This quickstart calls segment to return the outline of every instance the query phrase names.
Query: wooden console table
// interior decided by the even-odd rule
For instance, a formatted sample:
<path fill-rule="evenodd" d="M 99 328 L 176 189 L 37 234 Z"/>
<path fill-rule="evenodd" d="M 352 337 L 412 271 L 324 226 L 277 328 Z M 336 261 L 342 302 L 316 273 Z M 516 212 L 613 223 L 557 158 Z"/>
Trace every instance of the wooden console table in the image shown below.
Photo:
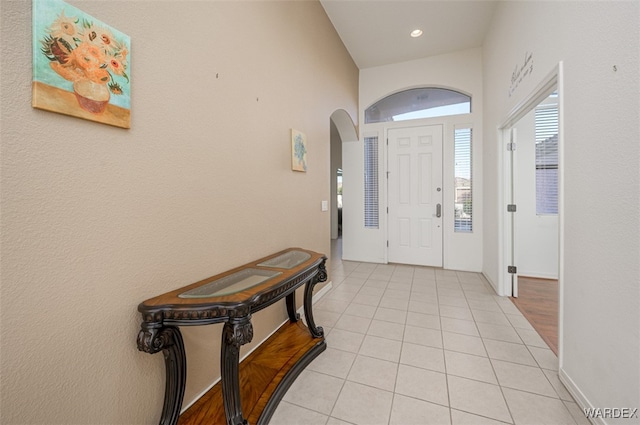
<path fill-rule="evenodd" d="M 195 326 L 224 323 L 221 348 L 221 389 L 226 425 L 248 425 L 247 416 L 243 416 L 243 407 L 259 425 L 268 423 L 279 402 L 295 379 L 305 366 L 326 349 L 323 329 L 314 323 L 312 308 L 312 298 L 314 285 L 327 279 L 325 255 L 298 248 L 291 248 L 259 260 L 145 301 L 137 307 L 143 319 L 137 341 L 139 350 L 152 354 L 162 351 L 165 359 L 166 377 L 164 404 L 160 421 L 161 425 L 177 424 L 183 399 L 186 379 L 186 360 L 183 340 L 178 326 Z M 240 347 L 252 340 L 253 332 L 251 321 L 252 314 L 276 302 L 284 297 L 290 322 L 262 345 L 293 340 L 309 340 L 299 345 L 297 354 L 291 357 L 278 372 L 281 378 L 276 386 L 270 385 L 262 389 L 262 393 L 246 399 L 254 405 L 243 405 L 239 360 Z M 295 290 L 305 284 L 303 307 L 308 328 L 302 322 L 295 308 Z M 255 351 L 242 363 L 256 361 Z M 243 386 L 249 377 L 243 374 Z"/>

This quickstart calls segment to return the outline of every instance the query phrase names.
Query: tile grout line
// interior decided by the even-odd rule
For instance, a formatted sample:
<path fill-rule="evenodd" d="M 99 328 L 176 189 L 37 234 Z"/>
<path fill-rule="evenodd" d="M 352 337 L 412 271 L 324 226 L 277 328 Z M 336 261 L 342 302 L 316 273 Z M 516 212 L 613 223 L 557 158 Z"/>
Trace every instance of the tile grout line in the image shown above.
<path fill-rule="evenodd" d="M 496 379 L 498 386 L 501 395 L 508 412 L 511 419 L 511 423 L 515 425 L 515 420 L 513 414 L 509 405 L 507 401 L 501 384 L 492 361 L 489 356 L 489 353 L 486 346 L 484 338 L 480 332 L 480 328 L 479 328 L 472 311 L 472 315 L 474 318 L 474 323 L 478 331 L 484 349 L 492 371 Z M 463 290 L 463 294 L 468 304 L 468 299 L 466 294 Z"/>
<path fill-rule="evenodd" d="M 449 385 L 449 376 L 447 365 L 447 361 L 445 351 L 444 335 L 444 331 L 442 328 L 442 316 L 439 314 L 438 316 L 440 324 L 440 337 L 441 339 L 443 360 L 444 366 L 445 380 L 447 392 L 447 397 L 449 417 L 449 421 L 452 425 L 453 421 L 453 417 L 451 403 L 451 393 Z M 436 300 L 438 304 L 438 312 L 440 313 L 439 293 L 439 289 L 437 283 L 437 277 L 436 282 L 435 288 L 436 294 Z"/>
<path fill-rule="evenodd" d="M 357 357 L 357 352 L 356 356 L 350 366 L 346 374 L 344 379 L 342 379 L 342 384 L 338 393 L 337 397 L 336 397 L 328 416 L 327 423 L 329 422 L 330 418 L 334 417 L 332 415 L 334 411 L 341 394 L 347 381 L 348 376 L 352 369 L 354 364 Z M 346 309 L 339 315 L 336 325 L 342 317 Z M 344 277 L 346 280 L 353 271 L 352 271 Z M 362 343 L 362 341 L 358 348 L 358 352 Z M 354 270 L 358 267 L 356 266 Z M 334 327 L 335 329 L 335 324 Z M 340 418 L 335 418 L 338 419 Z"/>
<path fill-rule="evenodd" d="M 391 310 L 405 311 L 405 318 L 400 343 L 400 352 L 398 360 L 396 363 L 396 382 L 395 380 L 393 391 L 391 391 L 392 397 L 391 410 L 389 413 L 389 422 L 392 420 L 391 415 L 393 411 L 393 407 L 396 393 L 398 378 L 398 374 L 401 363 L 402 354 L 404 350 L 406 326 L 412 325 L 408 321 L 408 314 L 410 310 L 411 295 L 415 286 L 415 267 L 412 270 L 413 275 L 410 288 L 409 286 L 409 299 L 407 302 L 407 308 L 403 310 L 392 308 Z M 461 352 L 460 353 L 473 355 L 474 356 L 483 358 L 487 358 L 490 362 L 491 367 L 494 374 L 497 377 L 495 369 L 493 365 L 493 360 L 499 360 L 497 359 L 493 359 L 488 355 L 488 351 L 486 347 L 485 338 L 480 334 L 479 329 L 478 322 L 469 303 L 468 292 L 462 287 L 458 278 L 457 284 L 460 285 L 462 294 L 473 318 L 474 327 L 478 332 L 480 338 L 481 338 L 484 350 L 487 355 L 485 356 L 481 356 L 473 354 Z M 537 366 L 532 366 L 506 360 L 503 361 L 521 366 L 526 366 L 533 367 L 539 370 L 548 370 L 552 372 L 556 372 L 553 369 L 543 369 L 538 360 L 531 351 L 531 347 L 526 344 L 522 336 L 517 331 L 516 333 L 522 344 L 496 339 L 496 341 L 520 345 L 524 345 L 526 347 L 527 351 L 532 357 Z M 375 307 L 374 317 L 368 318 L 370 321 L 364 333 L 364 339 L 368 335 L 374 320 L 376 320 L 384 322 L 397 324 L 397 322 L 392 322 L 382 319 L 376 319 L 375 315 L 379 308 L 382 300 L 392 281 L 393 275 L 387 281 L 386 285 L 383 289 L 383 293 L 377 305 L 371 307 Z M 444 356 L 445 349 L 444 344 L 444 336 L 442 326 L 442 316 L 438 307 L 438 315 L 429 315 L 432 316 L 438 317 L 438 322 L 440 326 L 440 341 L 442 345 L 443 355 Z M 454 409 L 451 406 L 451 396 L 448 384 L 448 379 L 446 379 L 447 385 L 448 399 L 447 399 L 449 406 L 444 406 L 449 408 L 449 416 L 451 422 L 453 420 L 452 410 L 459 410 L 464 412 L 464 410 Z M 532 392 L 521 390 L 514 388 L 515 391 L 520 391 L 534 395 L 541 396 L 555 400 L 560 400 L 564 406 L 565 401 L 561 399 L 559 393 L 557 398 Z M 506 401 L 502 385 L 501 386 L 498 380 L 498 385 L 500 388 L 503 400 L 509 412 L 513 424 L 513 415 L 510 407 Z M 353 301 L 354 297 L 347 303 L 349 305 L 339 314 L 338 321 L 346 315 L 346 309 L 351 305 L 359 303 Z M 506 316 L 507 314 L 502 308 L 499 303 L 494 300 L 500 311 L 488 310 L 480 309 L 481 311 L 485 311 L 493 313 L 496 312 L 501 313 Z M 359 294 L 366 286 L 367 281 L 369 280 L 374 272 L 370 272 L 363 285 L 360 285 L 357 294 Z M 355 359 L 347 373 L 347 378 L 343 379 L 343 382 L 340 394 L 355 363 Z M 435 292 L 436 290 L 436 298 L 438 302 L 436 305 L 439 307 L 439 298 L 440 293 L 437 284 L 438 280 L 436 278 Z M 450 375 L 447 367 L 446 356 L 444 358 L 445 376 L 457 376 L 455 375 Z M 545 376 L 545 379 L 553 389 L 555 394 L 558 392 L 549 380 L 548 376 L 542 372 Z M 358 352 L 354 354 L 356 357 L 361 355 L 365 357 L 370 357 L 359 353 L 359 352 L 362 347 L 362 342 L 358 348 Z M 508 325 L 503 325 L 515 330 L 515 327 L 510 320 Z M 439 404 L 409 396 L 408 397 L 434 404 L 439 405 Z M 380 388 L 374 386 L 363 384 L 359 384 L 380 390 Z M 486 417 L 486 416 L 471 412 L 468 412 L 471 414 Z M 451 333 L 469 336 L 471 335 L 461 334 L 457 332 L 453 332 Z M 332 414 L 336 404 L 337 402 L 337 398 L 332 409 Z M 499 325 L 490 322 L 486 322 L 490 325 Z M 357 266 L 349 273 L 350 274 L 356 270 Z M 396 283 L 404 283 L 401 281 L 396 281 Z M 425 368 L 421 368 L 419 369 L 432 370 Z M 391 338 L 379 337 L 385 339 L 389 339 Z M 450 351 L 457 352 L 455 349 Z M 464 378 L 466 379 L 477 380 L 469 378 Z M 363 306 L 368 304 L 359 304 Z M 432 347 L 436 349 L 441 347 Z M 488 383 L 484 381 L 476 381 L 481 382 Z M 487 339 L 493 340 L 491 337 Z M 428 344 L 424 346 L 430 347 Z M 565 405 L 565 409 L 569 409 Z M 400 290 L 398 289 L 391 288 L 395 290 Z M 344 351 L 344 350 L 337 349 L 337 350 Z M 431 329 L 428 326 L 427 329 Z M 423 345 L 422 343 L 417 345 Z M 384 361 L 383 359 L 377 359 Z M 354 380 L 349 382 L 355 382 Z M 345 279 L 349 276 L 347 275 Z M 376 357 L 371 357 L 376 359 Z M 405 292 L 407 291 L 401 290 Z"/>

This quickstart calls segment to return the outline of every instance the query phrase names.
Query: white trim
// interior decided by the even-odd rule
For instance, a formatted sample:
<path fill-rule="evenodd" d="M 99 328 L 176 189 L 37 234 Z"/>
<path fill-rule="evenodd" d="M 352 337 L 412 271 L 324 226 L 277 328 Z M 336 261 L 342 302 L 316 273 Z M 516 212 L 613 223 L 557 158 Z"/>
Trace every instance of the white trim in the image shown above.
<path fill-rule="evenodd" d="M 535 89 L 511 110 L 502 125 L 498 127 L 499 153 L 503 168 L 501 186 L 502 190 L 499 190 L 499 231 L 503 233 L 500 238 L 503 244 L 499 248 L 500 255 L 499 259 L 498 288 L 498 295 L 509 295 L 511 290 L 507 285 L 509 275 L 506 268 L 511 246 L 510 230 L 509 226 L 510 222 L 506 208 L 505 197 L 508 197 L 508 178 L 507 171 L 508 159 L 505 148 L 509 130 L 515 123 L 556 89 L 558 93 L 558 119 L 559 123 L 558 144 L 559 165 L 558 186 L 558 352 L 559 366 L 562 367 L 564 358 L 563 337 L 564 313 L 564 194 L 564 97 L 563 64 L 561 60 L 548 75 L 537 85 Z"/>
<path fill-rule="evenodd" d="M 503 128 L 501 127 L 497 129 L 499 141 L 498 147 L 502 165 L 501 181 L 499 183 L 502 190 L 499 190 L 499 240 L 503 242 L 499 248 L 500 255 L 499 260 L 498 287 L 497 291 L 499 296 L 512 296 L 511 275 L 507 272 L 507 267 L 511 265 L 512 240 L 511 237 L 511 220 L 506 210 L 506 206 L 511 197 L 510 156 L 506 154 L 506 146 L 511 140 L 511 135 L 510 128 Z"/>
<path fill-rule="evenodd" d="M 499 296 L 510 296 L 511 292 L 506 291 L 508 273 L 506 273 L 508 252 L 507 249 L 510 243 L 508 239 L 509 233 L 507 230 L 507 215 L 505 211 L 506 202 L 505 200 L 508 196 L 508 186 L 504 183 L 508 181 L 508 158 L 505 154 L 506 144 L 509 139 L 509 130 L 497 127 L 496 130 L 498 143 L 497 150 L 498 163 L 502 165 L 502 173 L 498 173 L 498 212 L 498 265 L 497 282 L 494 283 L 494 288 Z"/>
<path fill-rule="evenodd" d="M 183 406 L 181 410 L 180 415 L 184 413 L 187 410 L 201 398 L 218 383 L 221 379 L 221 377 L 218 377 L 217 379 L 212 382 L 210 386 L 207 387 L 200 393 L 189 403 Z"/>
<path fill-rule="evenodd" d="M 553 274 L 541 272 L 527 271 L 526 269 L 522 270 L 523 269 L 518 268 L 518 275 L 521 276 L 532 278 L 557 280 L 558 279 L 558 275 L 557 274 Z"/>
<path fill-rule="evenodd" d="M 180 414 L 184 413 L 189 408 L 194 404 L 218 383 L 222 379 L 219 377 L 201 392 L 190 402 L 182 407 Z M 289 319 L 287 318 L 268 335 L 243 356 L 239 361 L 240 363 L 259 347 L 282 327 Z M 312 300 L 312 304 L 317 303 L 332 287 L 332 281 L 329 281 L 322 289 L 313 295 Z M 297 311 L 301 316 L 304 312 L 304 307 L 302 305 Z"/>
<path fill-rule="evenodd" d="M 504 129 L 511 127 L 529 112 L 543 100 L 547 98 L 554 90 L 558 84 L 560 70 L 562 66 L 562 62 L 560 62 L 542 81 L 531 93 L 514 107 L 507 116 L 507 118 L 499 128 Z"/>
<path fill-rule="evenodd" d="M 558 351 L 559 367 L 562 368 L 564 364 L 564 348 L 563 344 L 564 328 L 564 286 L 565 278 L 564 273 L 565 231 L 565 223 L 564 180 L 565 162 L 564 113 L 564 91 L 563 62 L 560 60 L 557 69 L 558 117 L 559 128 L 558 139 L 558 166 L 559 170 L 558 179 Z"/>
<path fill-rule="evenodd" d="M 496 293 L 496 294 L 500 295 L 499 291 L 498 290 L 498 285 L 483 272 L 481 272 L 482 275 L 486 280 L 493 288 Z"/>
<path fill-rule="evenodd" d="M 329 281 L 322 289 L 313 295 L 312 300 L 312 304 L 314 304 L 318 302 L 324 295 L 332 289 L 333 285 L 332 286 L 332 281 Z M 301 307 L 298 311 L 298 312 L 303 313 L 303 308 Z"/>
<path fill-rule="evenodd" d="M 595 407 L 589 401 L 584 394 L 580 390 L 575 383 L 563 369 L 559 368 L 558 376 L 561 382 L 566 388 L 567 390 L 574 399 L 579 408 L 584 412 L 584 409 L 589 408 L 593 409 Z M 606 425 L 604 418 L 600 417 L 596 418 L 587 418 L 592 424 L 597 425 Z"/>
<path fill-rule="evenodd" d="M 507 270 L 512 241 L 510 237 L 511 233 L 509 228 L 511 221 L 507 215 L 505 198 L 509 198 L 510 178 L 508 174 L 510 165 L 509 156 L 505 154 L 505 146 L 510 140 L 509 130 L 524 116 L 556 89 L 559 95 L 558 113 L 559 123 L 562 123 L 560 83 L 562 72 L 562 61 L 536 86 L 530 94 L 514 106 L 498 129 L 499 151 L 499 158 L 502 158 L 503 169 L 500 195 L 503 197 L 499 201 L 499 225 L 502 232 L 502 249 L 500 249 L 502 261 L 499 271 L 498 293 L 502 296 L 513 296 L 510 284 L 511 277 Z M 562 145 L 562 138 L 559 132 L 559 145 Z"/>

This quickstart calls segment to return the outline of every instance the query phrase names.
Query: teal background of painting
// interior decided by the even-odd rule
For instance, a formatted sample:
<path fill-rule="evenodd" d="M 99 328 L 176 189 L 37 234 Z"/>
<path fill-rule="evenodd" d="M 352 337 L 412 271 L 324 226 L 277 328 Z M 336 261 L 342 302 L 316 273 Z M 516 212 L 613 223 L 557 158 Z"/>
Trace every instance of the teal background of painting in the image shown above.
<path fill-rule="evenodd" d="M 94 23 L 94 25 L 102 26 L 109 29 L 117 40 L 125 44 L 129 52 L 127 59 L 127 74 L 131 81 L 131 58 L 130 37 L 61 0 L 33 0 L 33 41 L 33 79 L 40 82 L 72 92 L 73 88 L 72 83 L 53 71 L 49 65 L 50 62 L 41 50 L 41 41 L 50 34 L 46 31 L 64 10 L 66 17 L 74 17 L 81 20 L 76 25 L 80 27 L 83 18 Z M 119 95 L 111 94 L 110 103 L 130 110 L 130 83 L 124 78 L 111 73 L 112 76 L 122 89 L 123 93 Z"/>

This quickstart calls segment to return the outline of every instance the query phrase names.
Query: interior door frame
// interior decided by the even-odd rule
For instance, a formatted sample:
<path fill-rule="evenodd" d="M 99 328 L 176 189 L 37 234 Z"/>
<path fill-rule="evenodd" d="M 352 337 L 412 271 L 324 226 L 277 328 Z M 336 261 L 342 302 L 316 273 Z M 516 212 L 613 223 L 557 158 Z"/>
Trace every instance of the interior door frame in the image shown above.
<path fill-rule="evenodd" d="M 518 175 L 517 149 L 507 151 L 508 178 L 506 182 L 508 195 L 506 199 L 506 204 L 517 204 L 516 197 L 518 182 L 515 176 Z M 515 245 L 515 241 L 517 237 L 516 233 L 517 225 L 516 227 L 517 213 L 507 213 L 508 226 L 510 234 L 509 240 L 508 265 L 518 265 L 518 252 Z M 506 284 L 508 285 L 510 280 L 511 292 L 511 297 L 518 297 L 518 273 L 509 273 Z M 508 130 L 508 143 L 514 143 L 517 147 L 518 140 L 516 127 L 510 127 Z"/>
<path fill-rule="evenodd" d="M 506 296 L 512 296 L 511 275 L 507 269 L 514 247 L 511 220 L 506 206 L 510 196 L 511 185 L 510 178 L 510 155 L 507 155 L 507 144 L 510 140 L 511 128 L 523 117 L 549 95 L 554 87 L 558 93 L 558 121 L 559 125 L 558 140 L 558 316 L 558 356 L 560 369 L 563 364 L 563 332 L 564 310 L 564 189 L 564 124 L 564 105 L 563 63 L 561 60 L 532 92 L 513 108 L 498 129 L 500 153 L 502 157 L 502 190 L 499 194 L 500 228 L 502 232 L 499 281 L 499 295 Z"/>

